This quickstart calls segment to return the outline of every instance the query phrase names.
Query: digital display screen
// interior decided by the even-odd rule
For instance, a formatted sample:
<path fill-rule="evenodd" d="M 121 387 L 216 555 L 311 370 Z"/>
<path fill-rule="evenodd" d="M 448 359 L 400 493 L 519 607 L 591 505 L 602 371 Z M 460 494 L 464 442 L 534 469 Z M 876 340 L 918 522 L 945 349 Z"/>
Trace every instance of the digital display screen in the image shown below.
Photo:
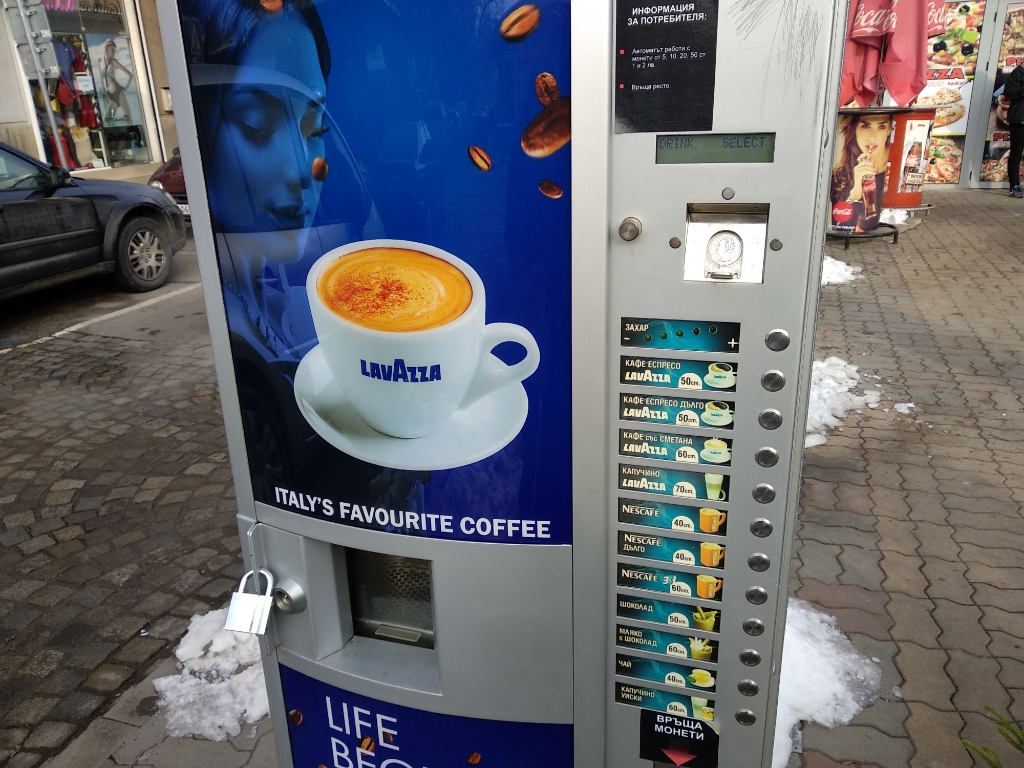
<path fill-rule="evenodd" d="M 760 134 L 713 134 L 661 135 L 657 136 L 656 164 L 733 163 L 770 163 L 774 161 L 775 133 L 762 133 Z"/>

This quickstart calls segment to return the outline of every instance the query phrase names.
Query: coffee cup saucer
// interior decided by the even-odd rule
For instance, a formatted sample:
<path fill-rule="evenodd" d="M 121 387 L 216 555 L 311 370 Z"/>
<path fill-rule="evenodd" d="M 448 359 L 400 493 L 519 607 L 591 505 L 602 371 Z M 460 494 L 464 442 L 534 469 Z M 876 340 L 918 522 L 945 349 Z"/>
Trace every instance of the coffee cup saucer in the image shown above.
<path fill-rule="evenodd" d="M 733 387 L 735 384 L 735 377 L 728 377 L 731 379 L 726 382 L 720 382 L 715 380 L 712 374 L 707 374 L 703 380 L 710 387 L 717 389 L 727 389 Z"/>
<path fill-rule="evenodd" d="M 707 462 L 717 464 L 724 464 L 729 462 L 731 457 L 729 456 L 721 457 L 723 456 L 716 456 L 712 454 L 706 449 L 700 451 L 700 458 Z"/>
<path fill-rule="evenodd" d="M 528 398 L 522 383 L 514 382 L 490 393 L 467 408 L 456 412 L 440 431 L 418 438 L 399 438 L 383 434 L 370 427 L 356 411 L 331 373 L 319 344 L 308 352 L 299 365 L 295 375 L 294 390 L 297 403 L 304 417 L 317 434 L 337 449 L 353 457 L 388 468 L 425 471 L 455 468 L 479 461 L 499 451 L 516 437 L 525 422 L 528 411 Z"/>

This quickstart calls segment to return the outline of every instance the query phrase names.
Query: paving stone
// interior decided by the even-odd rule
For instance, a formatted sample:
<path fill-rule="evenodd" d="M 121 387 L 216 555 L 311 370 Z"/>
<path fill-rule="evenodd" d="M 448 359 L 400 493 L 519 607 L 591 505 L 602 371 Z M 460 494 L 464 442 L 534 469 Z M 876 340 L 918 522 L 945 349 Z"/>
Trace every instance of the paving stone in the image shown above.
<path fill-rule="evenodd" d="M 42 723 L 34 730 L 30 734 L 22 746 L 25 750 L 52 750 L 58 748 L 75 733 L 78 727 L 71 723 L 47 721 Z"/>
<path fill-rule="evenodd" d="M 959 650 L 953 649 L 948 651 L 950 661 L 946 668 L 946 672 L 958 690 L 952 700 L 958 712 L 971 712 L 984 713 L 986 705 L 1000 712 L 1004 712 L 1010 704 L 1010 697 L 997 678 L 1000 671 L 1000 665 L 996 659 L 976 655 Z M 975 649 L 983 652 L 985 649 Z"/>
<path fill-rule="evenodd" d="M 6 768 L 32 768 L 42 762 L 43 758 L 41 754 L 33 752 L 19 752 L 10 758 L 6 764 Z"/>
<path fill-rule="evenodd" d="M 941 630 L 932 618 L 931 613 L 934 606 L 929 600 L 909 597 L 900 593 L 892 593 L 886 608 L 894 623 L 891 633 L 893 640 L 906 641 L 926 647 L 938 647 L 937 638 Z"/>
<path fill-rule="evenodd" d="M 856 585 L 868 590 L 881 590 L 881 584 L 886 576 L 879 566 L 882 553 L 874 547 L 866 549 L 852 546 L 843 547 L 838 559 L 843 571 L 838 579 L 842 584 Z"/>
<path fill-rule="evenodd" d="M 278 764 L 274 737 L 273 733 L 268 733 L 262 737 L 254 750 L 250 759 L 246 764 L 246 768 L 277 768 Z"/>
<path fill-rule="evenodd" d="M 965 725 L 960 734 L 962 738 L 980 746 L 985 745 L 994 748 L 1001 758 L 1003 768 L 1024 768 L 1024 755 L 1010 746 L 999 734 L 996 729 L 996 725 L 989 716 L 968 712 L 962 715 Z"/>
<path fill-rule="evenodd" d="M 800 557 L 802 564 L 800 571 L 801 578 L 816 580 L 823 583 L 837 583 L 842 566 L 838 559 L 842 550 L 839 546 L 823 544 L 815 541 L 803 541 L 800 551 Z"/>
<path fill-rule="evenodd" d="M 887 576 L 881 585 L 887 593 L 901 593 L 913 596 L 924 595 L 927 586 L 927 582 L 921 570 L 924 561 L 915 555 L 908 556 L 895 551 L 886 551 L 880 562 L 880 566 Z"/>
<path fill-rule="evenodd" d="M 106 702 L 106 696 L 76 690 L 61 699 L 49 714 L 56 720 L 80 721 L 90 716 Z"/>
<path fill-rule="evenodd" d="M 86 689 L 101 693 L 110 693 L 121 687 L 133 674 L 134 670 L 125 666 L 105 663 L 97 667 L 82 685 Z"/>
<path fill-rule="evenodd" d="M 7 726 L 33 726 L 41 723 L 60 700 L 54 697 L 33 697 L 21 703 L 3 717 L 3 724 Z"/>
<path fill-rule="evenodd" d="M 103 718 L 98 718 L 89 725 L 81 736 L 77 738 L 65 749 L 46 763 L 46 768 L 85 768 L 89 766 L 99 766 L 107 758 L 128 738 L 137 730 L 134 726 Z"/>
<path fill-rule="evenodd" d="M 913 753 L 913 746 L 908 738 L 893 738 L 872 727 L 862 726 L 847 726 L 841 729 L 827 729 L 815 724 L 808 724 L 804 729 L 804 747 L 809 750 L 818 751 L 841 764 L 854 763 L 868 763 L 885 768 L 906 768 Z"/>
<path fill-rule="evenodd" d="M 938 599 L 933 601 L 935 607 L 932 613 L 932 618 L 942 630 L 938 640 L 940 647 L 948 650 L 955 649 L 976 655 L 985 654 L 989 639 L 988 633 L 980 625 L 981 610 L 975 606 L 958 604 L 947 600 Z"/>
<path fill-rule="evenodd" d="M 960 715 L 954 712 L 940 711 L 923 702 L 908 702 L 910 716 L 906 723 L 906 729 L 916 748 L 916 753 L 909 764 L 913 768 L 972 768 L 974 762 L 959 741 L 959 734 L 965 724 Z"/>
<path fill-rule="evenodd" d="M 952 697 L 955 691 L 954 685 L 945 672 L 945 667 L 949 660 L 947 652 L 936 649 L 924 648 L 913 643 L 899 643 L 900 652 L 895 658 L 895 663 L 905 681 L 902 687 L 903 699 L 908 702 L 924 702 L 937 709 L 953 712 Z"/>

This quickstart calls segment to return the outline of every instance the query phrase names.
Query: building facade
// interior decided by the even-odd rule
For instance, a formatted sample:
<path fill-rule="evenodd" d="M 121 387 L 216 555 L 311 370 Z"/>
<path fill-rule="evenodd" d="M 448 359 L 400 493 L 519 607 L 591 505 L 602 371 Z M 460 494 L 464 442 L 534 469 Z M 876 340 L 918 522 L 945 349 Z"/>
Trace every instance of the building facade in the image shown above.
<path fill-rule="evenodd" d="M 160 163 L 171 155 L 177 140 L 155 0 L 15 0 L 0 19 L 0 140 L 36 157 L 70 169 L 76 174 L 144 181 Z M 47 73 L 40 82 L 34 67 L 19 52 L 18 40 L 25 40 L 25 12 L 45 13 L 45 23 L 38 15 L 27 23 L 49 29 L 53 54 L 44 56 L 60 70 Z"/>

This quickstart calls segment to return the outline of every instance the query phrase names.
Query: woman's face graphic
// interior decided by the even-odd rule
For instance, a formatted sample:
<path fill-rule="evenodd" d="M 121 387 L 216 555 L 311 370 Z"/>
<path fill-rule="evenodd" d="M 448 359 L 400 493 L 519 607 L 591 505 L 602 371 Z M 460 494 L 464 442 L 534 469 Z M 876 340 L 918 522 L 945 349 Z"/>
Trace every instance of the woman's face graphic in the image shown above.
<path fill-rule="evenodd" d="M 889 138 L 891 127 L 890 118 L 886 115 L 864 115 L 859 118 L 856 127 L 856 141 L 860 152 L 868 155 L 872 161 L 876 174 L 885 171 L 887 159 L 887 142 Z"/>
<path fill-rule="evenodd" d="M 326 86 L 313 37 L 299 14 L 286 10 L 259 23 L 238 63 L 237 77 L 224 88 L 216 110 L 213 162 L 217 163 L 213 176 L 210 205 L 217 222 L 227 231 L 258 233 L 261 255 L 278 261 L 294 261 L 300 258 L 319 199 L 321 184 L 311 176 L 312 159 L 324 156 Z M 295 84 L 293 88 L 276 84 L 289 81 Z"/>

